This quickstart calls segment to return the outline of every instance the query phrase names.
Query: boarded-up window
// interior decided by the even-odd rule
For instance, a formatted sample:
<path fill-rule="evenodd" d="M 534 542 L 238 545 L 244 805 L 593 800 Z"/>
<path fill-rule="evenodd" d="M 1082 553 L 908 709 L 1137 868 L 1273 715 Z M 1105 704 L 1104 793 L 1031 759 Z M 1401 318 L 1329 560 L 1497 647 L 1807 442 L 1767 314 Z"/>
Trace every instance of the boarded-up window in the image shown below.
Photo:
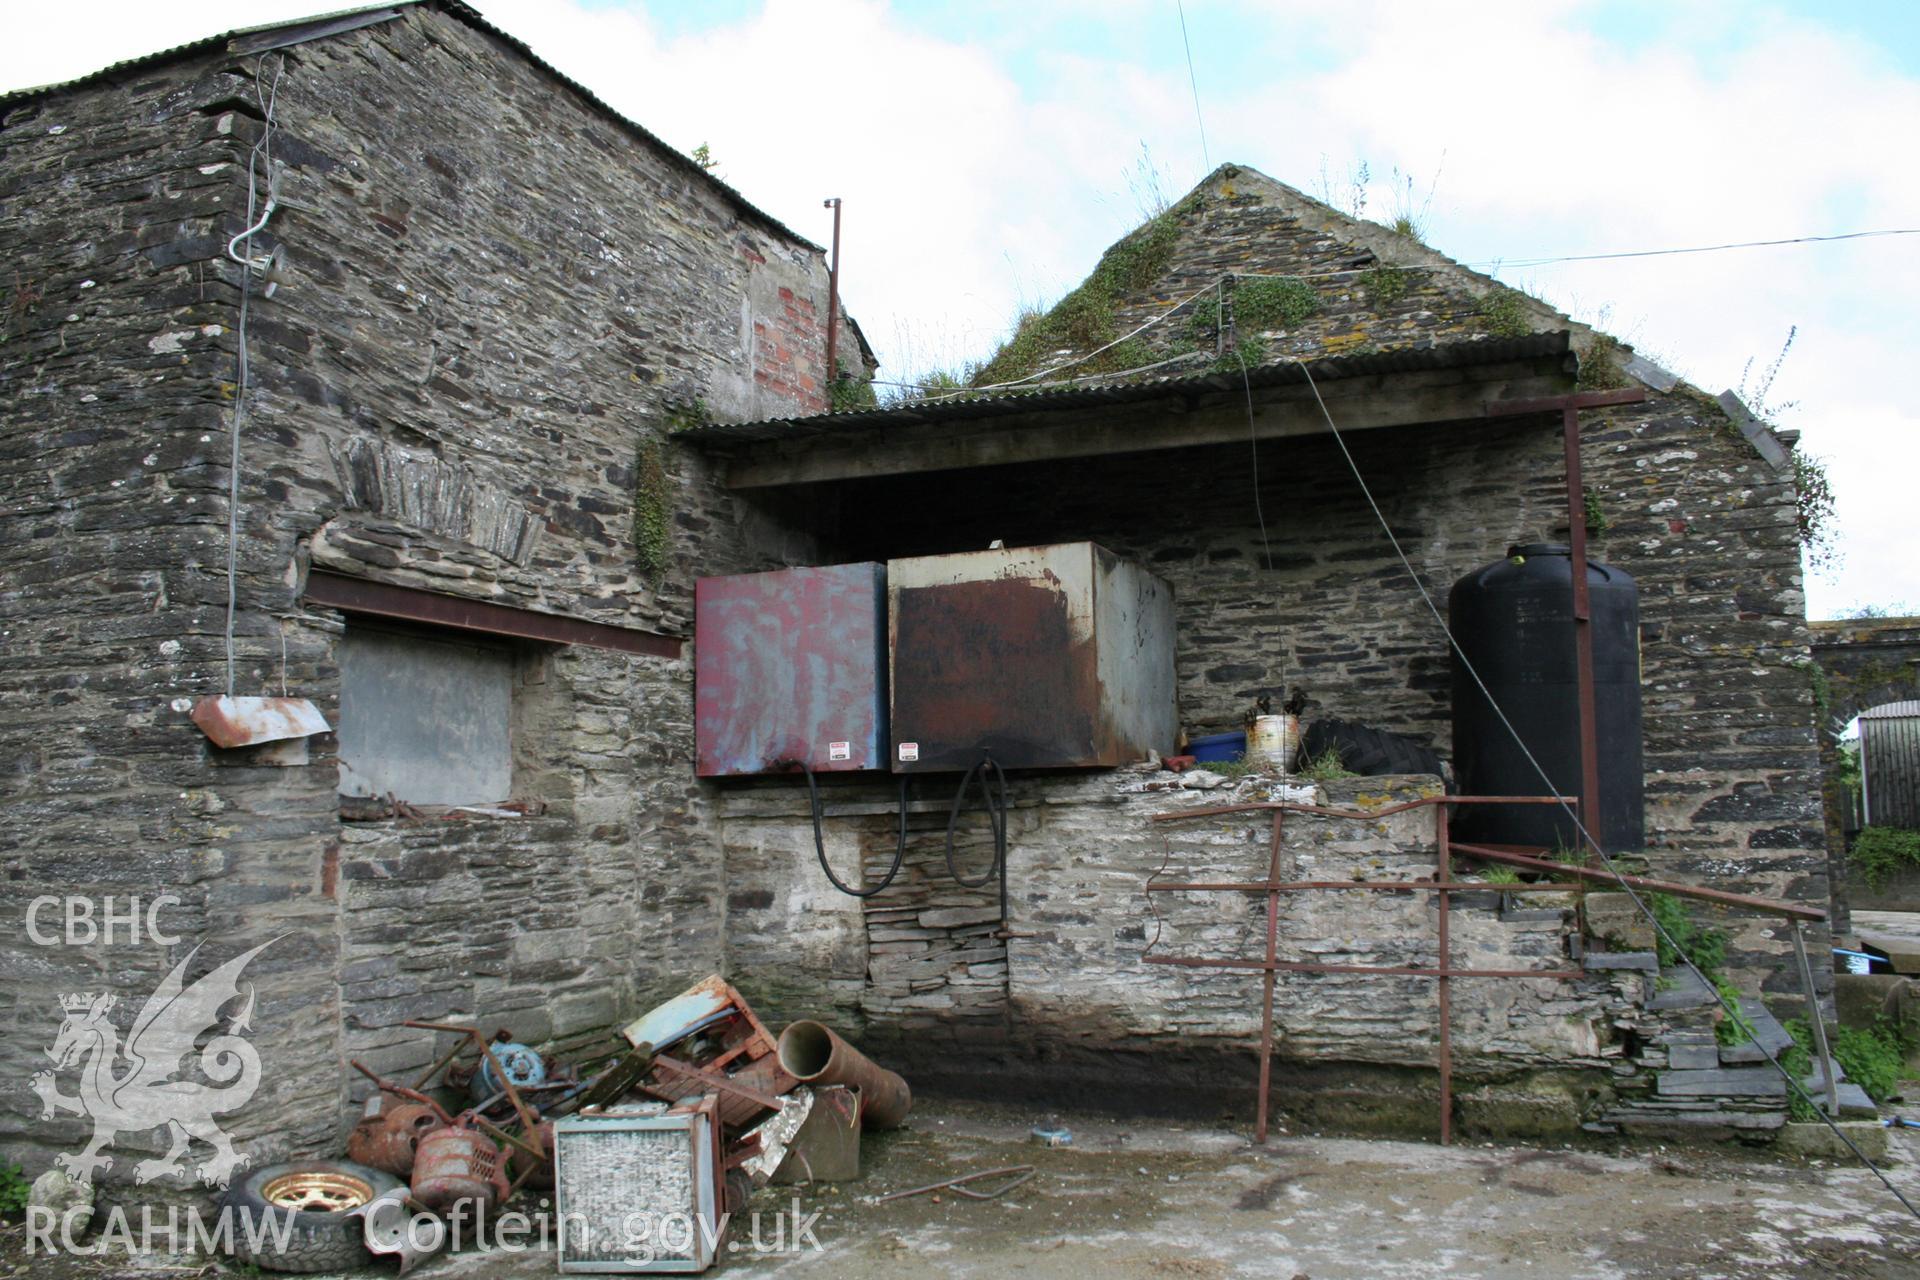
<path fill-rule="evenodd" d="M 350 621 L 339 648 L 342 686 L 339 729 L 340 793 L 350 797 L 394 797 L 414 804 L 461 805 L 501 802 L 512 797 L 513 771 L 510 727 L 516 664 L 512 648 L 428 631 L 378 629 Z"/>

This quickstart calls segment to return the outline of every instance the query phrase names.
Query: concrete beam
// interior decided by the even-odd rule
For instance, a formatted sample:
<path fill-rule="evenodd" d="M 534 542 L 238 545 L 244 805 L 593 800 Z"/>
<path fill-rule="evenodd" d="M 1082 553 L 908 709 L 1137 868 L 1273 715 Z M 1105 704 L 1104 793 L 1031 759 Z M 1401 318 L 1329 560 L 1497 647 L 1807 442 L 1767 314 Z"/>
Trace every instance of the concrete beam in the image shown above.
<path fill-rule="evenodd" d="M 874 427 L 823 440 L 770 441 L 743 447 L 731 455 L 726 468 L 726 486 L 739 490 L 1174 449 L 1326 433 L 1326 422 L 1309 386 L 1296 385 L 1254 390 L 1251 433 L 1244 390 L 1177 395 L 1126 404 L 1017 412 L 985 419 Z M 1325 381 L 1319 385 L 1328 411 L 1341 432 L 1436 424 L 1483 418 L 1488 401 L 1563 394 L 1572 384 L 1557 358 L 1456 369 L 1422 370 Z"/>

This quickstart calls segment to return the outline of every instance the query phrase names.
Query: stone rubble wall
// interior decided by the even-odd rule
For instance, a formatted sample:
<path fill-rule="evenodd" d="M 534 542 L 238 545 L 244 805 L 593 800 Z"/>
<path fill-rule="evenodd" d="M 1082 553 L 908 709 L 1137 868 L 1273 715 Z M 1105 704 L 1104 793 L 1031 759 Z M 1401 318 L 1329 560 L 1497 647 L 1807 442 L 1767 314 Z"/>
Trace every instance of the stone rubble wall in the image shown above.
<path fill-rule="evenodd" d="M 560 1042 L 596 1034 L 725 965 L 723 871 L 709 791 L 692 777 L 692 646 L 677 660 L 520 644 L 514 718 L 515 791 L 538 816 L 340 820 L 333 737 L 229 752 L 212 748 L 186 718 L 190 698 L 223 690 L 227 485 L 240 278 L 224 244 L 246 225 L 246 154 L 263 126 L 256 72 L 278 83 L 273 152 L 282 169 L 279 208 L 254 248 L 283 250 L 283 283 L 249 305 L 251 376 L 241 472 L 237 693 L 308 696 L 338 725 L 340 613 L 301 600 L 312 568 L 669 635 L 690 634 L 693 577 L 808 561 L 817 551 L 776 504 L 736 501 L 672 432 L 705 416 L 804 412 L 823 405 L 824 372 L 797 323 L 826 311 L 824 256 L 646 143 L 494 38 L 429 5 L 387 22 L 253 58 L 198 52 L 8 108 L 0 135 L 0 234 L 20 275 L 5 281 L 0 407 L 7 453 L 0 514 L 7 802 L 0 823 L 0 1031 L 0 1155 L 37 1170 L 88 1132 L 83 1118 L 42 1121 L 28 1082 L 60 1024 L 59 994 L 109 989 L 122 1032 L 160 976 L 204 937 L 199 965 L 277 938 L 250 968 L 263 1086 L 227 1127 L 255 1159 L 337 1153 L 365 1086 L 346 1061 L 408 1075 L 446 1043 L 400 1023 L 433 1016 Z M 22 941 L 25 905 L 39 894 L 150 894 L 164 889 L 183 899 L 163 920 L 182 943 L 39 947 Z M 658 465 L 659 570 L 637 554 L 635 510 L 649 455 Z M 166 1136 L 123 1134 L 111 1183 Z M 756 315 L 778 320 L 787 355 L 756 343 Z"/>

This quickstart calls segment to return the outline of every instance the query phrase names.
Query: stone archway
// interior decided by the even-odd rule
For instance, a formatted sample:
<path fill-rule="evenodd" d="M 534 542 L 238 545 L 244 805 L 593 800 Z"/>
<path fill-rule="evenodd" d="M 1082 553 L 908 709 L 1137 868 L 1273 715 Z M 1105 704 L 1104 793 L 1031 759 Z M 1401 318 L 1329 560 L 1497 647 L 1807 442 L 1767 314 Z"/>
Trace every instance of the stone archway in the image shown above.
<path fill-rule="evenodd" d="M 1820 717 L 1819 743 L 1824 774 L 1823 795 L 1832 903 L 1832 920 L 1836 936 L 1851 931 L 1846 891 L 1845 798 L 1835 776 L 1838 763 L 1837 734 L 1863 710 L 1893 702 L 1920 699 L 1920 617 L 1820 620 L 1810 624 L 1812 658 L 1817 671 L 1816 688 Z"/>

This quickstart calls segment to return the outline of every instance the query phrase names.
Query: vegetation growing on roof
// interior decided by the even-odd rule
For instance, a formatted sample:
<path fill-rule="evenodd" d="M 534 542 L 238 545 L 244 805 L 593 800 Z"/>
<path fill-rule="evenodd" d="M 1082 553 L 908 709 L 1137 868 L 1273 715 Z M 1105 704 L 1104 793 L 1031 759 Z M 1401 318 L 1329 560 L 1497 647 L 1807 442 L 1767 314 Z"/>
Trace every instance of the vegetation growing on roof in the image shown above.
<path fill-rule="evenodd" d="M 1580 360 L 1576 386 L 1580 390 L 1610 390 L 1624 387 L 1629 383 L 1624 368 L 1624 347 L 1608 334 L 1596 333 L 1588 351 Z"/>
<path fill-rule="evenodd" d="M 1835 518 L 1835 497 L 1824 459 L 1796 447 L 1789 452 L 1795 489 L 1797 533 L 1809 567 L 1821 571 L 1836 566 L 1839 556 Z M 1753 371 L 1753 358 L 1746 361 L 1736 395 L 1756 418 L 1771 429 L 1781 415 L 1797 406 L 1798 401 L 1774 402 L 1770 393 L 1778 374 L 1797 337 L 1797 326 L 1791 326 L 1781 348 L 1749 391 L 1749 379 Z"/>
<path fill-rule="evenodd" d="M 1496 286 L 1480 299 L 1477 313 L 1488 332 L 1496 336 L 1511 338 L 1524 336 L 1531 331 L 1531 312 L 1524 294 L 1505 286 Z"/>
<path fill-rule="evenodd" d="M 1243 331 L 1295 326 L 1319 310 L 1319 298 L 1312 286 L 1299 277 L 1242 278 L 1235 281 L 1232 312 L 1235 325 Z"/>
<path fill-rule="evenodd" d="M 1216 373 L 1233 373 L 1259 366 L 1264 361 L 1265 347 L 1258 338 L 1248 336 L 1240 339 L 1238 343 L 1227 349 L 1209 370 Z"/>
<path fill-rule="evenodd" d="M 713 415 L 702 398 L 695 397 L 688 400 L 669 402 L 665 409 L 664 419 L 666 430 L 670 433 L 677 433 L 696 429 L 711 424 Z"/>
<path fill-rule="evenodd" d="M 877 407 L 877 397 L 872 383 L 868 380 L 854 377 L 843 363 L 836 362 L 836 376 L 830 385 L 829 402 L 830 411 L 836 413 L 846 412 Z"/>
<path fill-rule="evenodd" d="M 1191 308 L 1188 324 L 1188 337 L 1192 349 L 1199 350 L 1203 344 L 1215 342 L 1218 333 L 1221 316 L 1219 298 L 1217 291 L 1197 300 Z"/>
<path fill-rule="evenodd" d="M 1183 219 L 1199 211 L 1205 201 L 1204 192 L 1196 191 L 1163 213 L 1154 216 L 1109 248 L 1088 278 L 1045 313 L 1030 311 L 1020 316 L 1012 336 L 972 378 L 976 387 L 1022 379 L 1043 369 L 1050 354 L 1063 349 L 1086 353 L 1119 337 L 1113 318 L 1119 296 L 1152 285 L 1170 263 Z M 1137 349 L 1129 353 L 1124 343 L 1073 367 L 1074 374 L 1113 372 L 1139 363 Z"/>
<path fill-rule="evenodd" d="M 1797 532 L 1810 566 L 1818 571 L 1836 564 L 1839 553 L 1834 541 L 1837 531 L 1834 524 L 1835 500 L 1824 459 L 1795 448 L 1790 454 L 1796 490 Z"/>
<path fill-rule="evenodd" d="M 1389 306 L 1406 296 L 1413 287 L 1413 272 L 1406 268 L 1382 264 L 1369 269 L 1359 277 L 1359 283 L 1370 301 L 1377 306 Z"/>

